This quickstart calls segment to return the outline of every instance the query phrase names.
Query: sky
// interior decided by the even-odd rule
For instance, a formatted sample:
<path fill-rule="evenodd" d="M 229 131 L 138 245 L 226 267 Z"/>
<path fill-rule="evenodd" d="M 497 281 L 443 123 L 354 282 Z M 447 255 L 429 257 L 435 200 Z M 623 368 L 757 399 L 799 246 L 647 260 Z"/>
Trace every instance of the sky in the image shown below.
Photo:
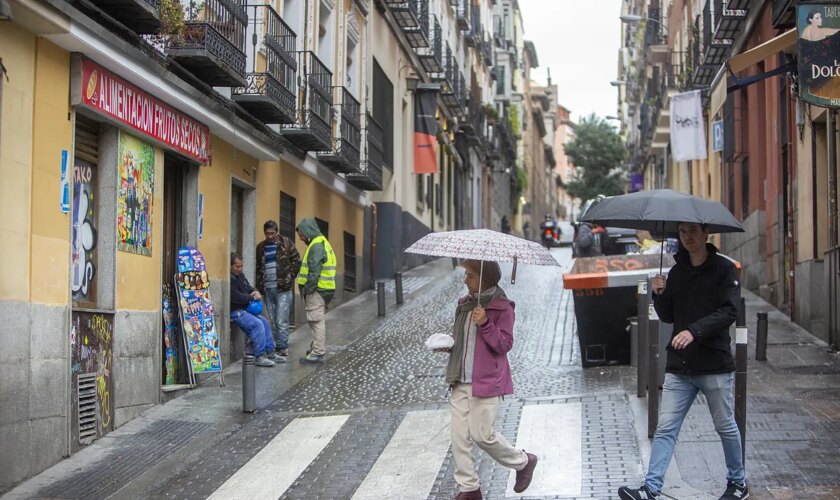
<path fill-rule="evenodd" d="M 547 69 L 550 68 L 552 82 L 558 86 L 558 102 L 572 112 L 572 120 L 576 122 L 593 112 L 602 117 L 617 114 L 617 89 L 609 84 L 617 78 L 617 66 L 621 26 L 619 18 L 622 0 L 519 0 L 525 32 L 524 39 L 534 42 L 540 67 L 531 70 L 532 79 L 543 85 L 547 83 Z"/>

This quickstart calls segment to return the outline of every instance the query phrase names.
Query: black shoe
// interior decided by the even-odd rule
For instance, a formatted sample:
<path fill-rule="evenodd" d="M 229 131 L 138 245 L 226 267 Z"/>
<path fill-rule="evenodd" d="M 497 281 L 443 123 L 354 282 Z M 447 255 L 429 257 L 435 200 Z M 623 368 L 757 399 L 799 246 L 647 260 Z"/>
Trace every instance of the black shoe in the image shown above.
<path fill-rule="evenodd" d="M 654 493 L 645 485 L 644 485 L 637 489 L 633 489 L 628 487 L 621 487 L 618 491 L 619 498 L 622 500 L 652 500 L 659 499 L 660 495 Z"/>
<path fill-rule="evenodd" d="M 737 483 L 733 481 L 728 481 L 726 490 L 723 494 L 718 500 L 741 500 L 745 499 L 750 498 L 749 489 L 745 482 L 743 485 Z"/>

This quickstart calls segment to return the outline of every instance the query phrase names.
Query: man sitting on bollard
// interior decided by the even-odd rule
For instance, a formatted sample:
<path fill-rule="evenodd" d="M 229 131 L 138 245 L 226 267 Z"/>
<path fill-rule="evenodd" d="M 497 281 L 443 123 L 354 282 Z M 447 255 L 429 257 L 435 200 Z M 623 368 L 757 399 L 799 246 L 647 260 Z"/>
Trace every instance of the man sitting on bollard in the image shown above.
<path fill-rule="evenodd" d="M 706 242 L 709 232 L 705 224 L 681 223 L 678 228 L 682 247 L 674 256 L 676 263 L 667 276 L 657 275 L 652 281 L 654 307 L 661 320 L 673 324 L 673 334 L 667 349 L 667 360 L 658 425 L 653 440 L 645 483 L 638 489 L 623 487 L 617 491 L 621 500 L 648 500 L 660 498 L 664 478 L 673 454 L 680 428 L 698 392 L 703 391 L 717 432 L 720 436 L 727 468 L 727 487 L 720 500 L 747 499 L 749 494 L 742 457 L 741 436 L 735 420 L 733 388 L 735 364 L 730 347 L 729 328 L 737 318 L 740 301 L 740 288 L 735 267 L 729 260 L 717 254 L 717 248 Z"/>
<path fill-rule="evenodd" d="M 232 253 L 230 261 L 231 266 L 230 291 L 231 319 L 237 326 L 241 328 L 248 338 L 252 348 L 256 366 L 265 367 L 273 367 L 277 362 L 283 363 L 286 359 L 274 353 L 274 345 L 270 323 L 260 313 L 256 311 L 250 312 L 249 308 L 252 301 L 261 301 L 261 294 L 252 287 L 242 271 L 243 267 L 243 260 L 241 255 L 237 253 Z"/>

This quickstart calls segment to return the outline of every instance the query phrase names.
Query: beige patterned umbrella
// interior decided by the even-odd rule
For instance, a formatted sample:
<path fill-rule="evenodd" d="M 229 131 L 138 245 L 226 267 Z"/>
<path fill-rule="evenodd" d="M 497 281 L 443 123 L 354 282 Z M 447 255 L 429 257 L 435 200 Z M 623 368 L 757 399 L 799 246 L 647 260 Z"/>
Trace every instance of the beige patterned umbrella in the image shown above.
<path fill-rule="evenodd" d="M 405 250 L 405 252 L 433 256 L 487 261 L 514 262 L 511 283 L 515 283 L 516 265 L 520 263 L 547 266 L 556 266 L 560 265 L 548 250 L 538 243 L 500 232 L 487 229 L 473 229 L 430 233 L 421 238 Z"/>

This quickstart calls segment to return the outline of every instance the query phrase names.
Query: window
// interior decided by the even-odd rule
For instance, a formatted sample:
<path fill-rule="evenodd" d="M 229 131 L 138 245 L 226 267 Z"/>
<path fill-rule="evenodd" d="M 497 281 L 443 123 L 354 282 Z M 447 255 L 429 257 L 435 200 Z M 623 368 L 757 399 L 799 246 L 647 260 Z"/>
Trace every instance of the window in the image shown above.
<path fill-rule="evenodd" d="M 418 210 L 422 211 L 425 209 L 424 202 L 425 191 L 424 188 L 424 176 L 421 174 L 416 174 L 416 186 L 417 206 Z"/>
<path fill-rule="evenodd" d="M 323 236 L 329 240 L 329 223 L 323 220 L 316 218 L 315 217 L 315 221 L 317 225 Z"/>
<path fill-rule="evenodd" d="M 296 221 L 296 200 L 297 199 L 281 191 L 280 198 L 279 233 L 288 237 L 293 242 L 295 242 L 296 232 L 295 233 Z"/>
<path fill-rule="evenodd" d="M 372 95 L 373 97 L 373 117 L 381 126 L 383 130 L 383 158 L 384 166 L 393 172 L 394 144 L 394 128 L 393 85 L 375 59 L 374 60 Z"/>
<path fill-rule="evenodd" d="M 345 272 L 344 277 L 344 291 L 356 292 L 356 253 L 355 255 L 356 241 L 355 236 L 345 231 L 343 234 L 344 244 L 344 268 Z"/>

